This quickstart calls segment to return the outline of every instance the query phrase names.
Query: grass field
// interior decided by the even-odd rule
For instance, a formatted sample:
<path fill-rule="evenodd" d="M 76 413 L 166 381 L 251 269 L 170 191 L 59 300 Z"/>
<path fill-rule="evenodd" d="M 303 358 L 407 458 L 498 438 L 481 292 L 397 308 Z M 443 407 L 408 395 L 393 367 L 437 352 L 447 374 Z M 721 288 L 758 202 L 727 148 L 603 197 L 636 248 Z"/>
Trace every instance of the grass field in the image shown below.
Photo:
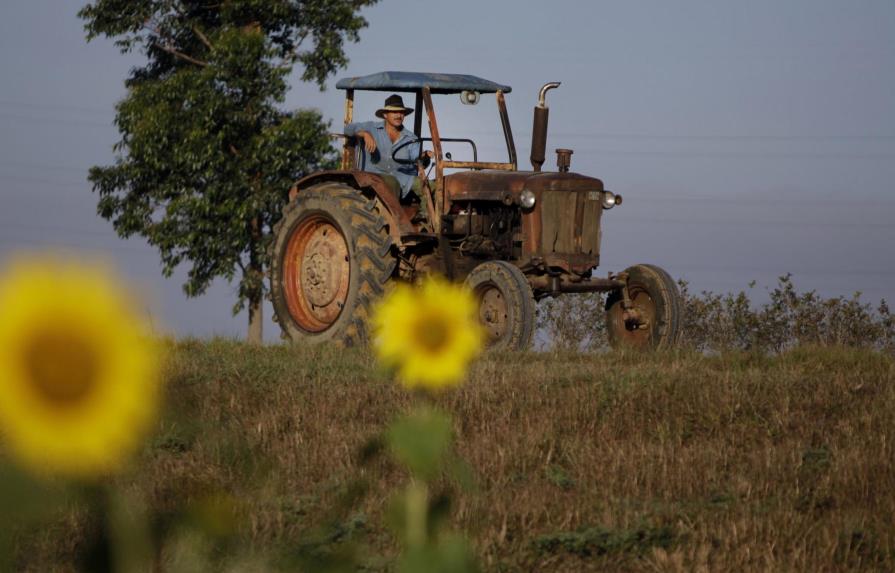
<path fill-rule="evenodd" d="M 809 347 L 774 357 L 737 353 L 714 356 L 683 352 L 651 355 L 617 353 L 581 354 L 529 353 L 487 357 L 476 364 L 467 385 L 436 400 L 454 418 L 457 453 L 471 468 L 471 485 L 448 477 L 439 481 L 452 529 L 465 531 L 486 571 L 751 571 L 895 570 L 895 360 L 881 352 Z M 375 437 L 416 399 L 373 368 L 367 353 L 329 348 L 252 347 L 225 341 L 177 343 L 167 370 L 169 412 L 133 470 L 117 482 L 122 491 L 145 500 L 166 570 L 190 569 L 189 555 L 202 554 L 222 570 L 288 569 L 302 558 L 352 552 L 367 571 L 389 570 L 400 548 L 388 527 L 390 498 L 408 479 L 403 469 L 375 447 Z M 47 527 L 22 529 L 16 539 L 15 568 L 35 570 L 67 569 L 89 552 L 98 521 L 83 503 L 74 502 Z M 208 499 L 229 499 L 217 522 L 223 529 L 200 540 L 181 533 L 196 513 L 222 511 Z"/>

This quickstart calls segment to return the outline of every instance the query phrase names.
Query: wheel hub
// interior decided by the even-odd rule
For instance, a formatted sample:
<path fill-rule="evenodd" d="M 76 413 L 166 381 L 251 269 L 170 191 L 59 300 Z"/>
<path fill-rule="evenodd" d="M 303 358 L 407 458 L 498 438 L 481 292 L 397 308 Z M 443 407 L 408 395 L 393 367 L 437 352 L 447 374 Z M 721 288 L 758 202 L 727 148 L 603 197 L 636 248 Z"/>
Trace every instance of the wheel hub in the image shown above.
<path fill-rule="evenodd" d="M 506 301 L 500 291 L 496 288 L 490 287 L 482 293 L 479 311 L 479 317 L 489 336 L 493 339 L 499 339 L 504 335 L 507 329 L 508 319 L 508 313 Z"/>
<path fill-rule="evenodd" d="M 305 292 L 310 303 L 317 307 L 326 306 L 332 302 L 340 288 L 342 279 L 340 270 L 346 254 L 344 242 L 338 234 L 334 232 L 330 225 L 323 225 L 314 232 L 310 239 L 302 261 L 302 288 Z"/>
<path fill-rule="evenodd" d="M 632 302 L 632 307 L 624 310 L 622 316 L 624 322 L 627 330 L 648 330 L 650 323 L 649 319 L 646 319 L 640 309 L 635 307 Z"/>
<path fill-rule="evenodd" d="M 685 301 L 681 296 L 679 288 L 670 275 L 663 269 L 654 265 L 637 264 L 616 275 L 623 284 L 622 288 L 611 292 L 606 302 L 606 323 L 608 339 L 613 348 L 622 348 L 646 350 L 663 349 L 673 347 L 679 338 L 683 324 Z"/>
<path fill-rule="evenodd" d="M 655 303 L 645 289 L 638 285 L 629 285 L 629 292 L 630 308 L 624 309 L 619 308 L 618 318 L 620 322 L 620 327 L 616 329 L 616 336 L 630 346 L 635 347 L 647 347 L 651 341 L 651 329 L 653 322 L 656 318 L 656 310 Z"/>
<path fill-rule="evenodd" d="M 350 274 L 350 267 L 347 243 L 341 232 L 330 220 L 319 217 L 310 217 L 299 224 L 291 236 L 284 261 L 285 294 L 290 313 L 301 328 L 313 332 L 325 330 L 338 318 L 347 297 Z"/>

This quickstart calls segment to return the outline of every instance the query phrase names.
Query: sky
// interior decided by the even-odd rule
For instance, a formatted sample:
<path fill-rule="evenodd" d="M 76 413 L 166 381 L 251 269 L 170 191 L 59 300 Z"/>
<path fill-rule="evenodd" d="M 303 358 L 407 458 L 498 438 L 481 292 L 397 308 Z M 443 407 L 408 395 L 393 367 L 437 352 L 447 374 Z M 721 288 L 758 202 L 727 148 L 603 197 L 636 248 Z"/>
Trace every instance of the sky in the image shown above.
<path fill-rule="evenodd" d="M 513 86 L 507 100 L 521 168 L 528 168 L 532 110 L 542 83 L 560 80 L 561 87 L 549 93 L 550 120 L 546 169 L 555 169 L 554 148 L 573 148 L 572 171 L 601 178 L 607 188 L 624 196 L 624 204 L 604 214 L 600 275 L 638 263 L 656 263 L 697 291 L 729 292 L 744 289 L 759 303 L 782 274 L 792 273 L 796 287 L 830 297 L 862 292 L 865 302 L 895 301 L 895 2 L 888 0 L 760 0 L 520 1 L 384 1 L 362 12 L 369 22 L 358 44 L 347 45 L 348 67 L 331 78 L 325 91 L 301 82 L 296 70 L 285 106 L 318 108 L 340 130 L 344 93 L 334 88 L 337 78 L 394 70 L 472 74 Z M 4 0 L 0 14 L 0 264 L 20 254 L 62 249 L 74 255 L 109 259 L 135 288 L 158 329 L 184 336 L 245 336 L 246 314 L 231 315 L 236 286 L 218 280 L 204 296 L 188 299 L 181 290 L 185 268 L 164 279 L 157 252 L 138 238 L 122 240 L 96 212 L 96 199 L 85 176 L 90 166 L 111 164 L 119 136 L 113 124 L 115 103 L 124 96 L 123 80 L 141 56 L 123 55 L 107 40 L 87 41 L 76 12 L 84 3 L 53 0 Z M 473 137 L 487 160 L 504 149 L 496 114 L 467 114 L 447 100 L 436 101 L 442 137 Z M 371 116 L 386 93 L 358 94 L 357 117 Z M 266 306 L 265 340 L 279 338 Z"/>

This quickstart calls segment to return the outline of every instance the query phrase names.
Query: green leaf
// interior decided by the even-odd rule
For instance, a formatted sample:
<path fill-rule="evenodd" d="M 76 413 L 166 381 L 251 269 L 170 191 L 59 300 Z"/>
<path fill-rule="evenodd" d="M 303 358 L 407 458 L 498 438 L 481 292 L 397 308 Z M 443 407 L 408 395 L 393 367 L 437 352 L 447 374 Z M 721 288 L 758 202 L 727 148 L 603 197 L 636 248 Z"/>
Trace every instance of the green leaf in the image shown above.
<path fill-rule="evenodd" d="M 94 0 L 79 11 L 88 38 L 111 37 L 122 50 L 145 54 L 145 65 L 133 68 L 125 83 L 128 93 L 116 106 L 116 123 L 122 138 L 114 147 L 117 156 L 113 165 L 92 167 L 88 178 L 98 196 L 97 213 L 111 222 L 120 237 L 142 236 L 159 250 L 162 274 L 169 277 L 180 264 L 189 264 L 184 291 L 188 296 L 200 296 L 216 278 L 239 279 L 236 308 L 262 300 L 271 229 L 279 219 L 292 183 L 303 176 L 332 166 L 337 156 L 328 135 L 329 125 L 315 110 L 286 111 L 280 107 L 288 90 L 287 78 L 296 62 L 307 62 L 303 77 L 322 86 L 327 77 L 347 63 L 343 43 L 357 40 L 366 23 L 358 11 L 377 0 L 307 0 L 300 2 L 266 0 L 214 3 L 176 2 L 169 0 Z"/>
<path fill-rule="evenodd" d="M 388 444 L 395 457 L 410 470 L 415 477 L 429 481 L 438 475 L 450 446 L 452 434 L 451 421 L 447 415 L 432 409 L 425 408 L 416 410 L 393 423 L 387 433 Z"/>
<path fill-rule="evenodd" d="M 471 549 L 466 539 L 458 535 L 449 535 L 439 539 L 438 543 L 428 544 L 419 548 L 406 551 L 399 561 L 397 569 L 398 573 L 473 573 L 479 571 Z"/>

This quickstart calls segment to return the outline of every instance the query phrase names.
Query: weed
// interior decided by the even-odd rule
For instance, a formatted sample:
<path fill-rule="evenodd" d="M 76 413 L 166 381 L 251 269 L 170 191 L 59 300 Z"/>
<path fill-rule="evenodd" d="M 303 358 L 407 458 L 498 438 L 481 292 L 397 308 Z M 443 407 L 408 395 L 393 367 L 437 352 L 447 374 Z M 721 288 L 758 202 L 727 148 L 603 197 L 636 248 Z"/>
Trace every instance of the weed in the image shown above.
<path fill-rule="evenodd" d="M 615 530 L 598 527 L 585 528 L 572 532 L 563 532 L 540 536 L 534 543 L 539 552 L 546 553 L 553 553 L 564 551 L 584 557 L 614 553 L 625 553 L 642 554 L 655 547 L 669 548 L 675 540 L 675 532 L 669 526 L 654 527 L 644 526 L 639 528 Z"/>

